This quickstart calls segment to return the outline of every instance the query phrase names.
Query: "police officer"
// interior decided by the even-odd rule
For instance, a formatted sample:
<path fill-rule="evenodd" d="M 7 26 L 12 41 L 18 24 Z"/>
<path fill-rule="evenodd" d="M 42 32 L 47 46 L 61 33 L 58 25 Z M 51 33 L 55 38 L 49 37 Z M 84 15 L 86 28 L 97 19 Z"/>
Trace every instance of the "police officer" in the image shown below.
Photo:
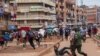
<path fill-rule="evenodd" d="M 70 48 L 71 46 L 71 51 L 73 56 L 77 56 L 75 52 L 77 50 L 79 54 L 86 56 L 87 56 L 87 54 L 83 52 L 82 52 L 81 48 L 82 46 L 82 42 L 83 38 L 81 36 L 80 32 L 78 28 L 75 29 L 75 34 L 71 41 L 71 45 Z"/>

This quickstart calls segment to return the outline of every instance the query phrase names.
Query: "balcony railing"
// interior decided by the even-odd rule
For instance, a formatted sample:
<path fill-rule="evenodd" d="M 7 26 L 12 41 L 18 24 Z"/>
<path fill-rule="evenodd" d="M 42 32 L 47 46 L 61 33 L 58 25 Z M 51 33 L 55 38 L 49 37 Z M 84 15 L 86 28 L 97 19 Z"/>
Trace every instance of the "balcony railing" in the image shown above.
<path fill-rule="evenodd" d="M 52 16 L 39 15 L 35 15 L 31 16 L 27 16 L 29 17 L 23 16 L 17 16 L 16 20 L 55 20 L 56 18 Z"/>
<path fill-rule="evenodd" d="M 49 8 L 48 8 L 41 6 L 31 6 L 30 11 L 42 11 L 52 13 L 56 13 L 55 9 L 53 10 L 52 10 Z"/>
<path fill-rule="evenodd" d="M 23 8 L 20 9 L 20 8 L 16 11 L 19 12 L 23 13 L 30 12 L 36 12 L 40 11 L 45 12 L 56 14 L 55 8 L 53 11 L 52 9 L 41 6 L 30 6 L 32 7 L 25 9 L 26 8 L 21 9 Z"/>
<path fill-rule="evenodd" d="M 75 4 L 75 0 L 66 0 L 66 3 Z"/>
<path fill-rule="evenodd" d="M 53 6 L 55 6 L 55 3 L 49 0 L 16 0 L 16 4 L 17 3 L 42 3 L 47 4 Z M 13 0 L 14 1 L 10 1 L 10 3 L 14 3 L 15 1 Z"/>
<path fill-rule="evenodd" d="M 43 24 L 35 23 L 27 24 L 29 23 L 25 24 L 19 24 L 19 29 L 21 27 L 25 27 L 25 26 L 33 28 L 39 28 L 43 27 Z"/>

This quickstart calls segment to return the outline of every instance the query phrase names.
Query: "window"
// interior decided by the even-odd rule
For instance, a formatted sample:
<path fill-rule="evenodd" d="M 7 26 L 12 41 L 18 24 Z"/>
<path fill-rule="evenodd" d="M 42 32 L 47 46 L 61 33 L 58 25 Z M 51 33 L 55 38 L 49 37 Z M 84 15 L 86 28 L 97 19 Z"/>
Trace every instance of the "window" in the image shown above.
<path fill-rule="evenodd" d="M 65 1 L 63 0 L 59 0 L 57 1 L 63 3 Z"/>

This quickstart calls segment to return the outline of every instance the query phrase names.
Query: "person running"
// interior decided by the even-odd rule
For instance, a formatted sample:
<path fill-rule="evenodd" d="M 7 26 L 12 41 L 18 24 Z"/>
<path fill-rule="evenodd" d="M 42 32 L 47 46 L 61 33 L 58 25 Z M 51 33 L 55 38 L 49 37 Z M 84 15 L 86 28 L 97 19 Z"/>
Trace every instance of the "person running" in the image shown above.
<path fill-rule="evenodd" d="M 45 34 L 45 30 L 41 28 L 41 30 L 40 28 L 38 34 L 40 35 L 41 41 L 44 39 Z"/>
<path fill-rule="evenodd" d="M 30 29 L 27 34 L 28 36 L 28 40 L 30 44 L 33 48 L 34 50 L 35 48 L 35 44 L 33 43 L 33 39 L 34 35 L 32 31 Z"/>
<path fill-rule="evenodd" d="M 75 34 L 71 41 L 71 46 L 70 44 L 71 51 L 73 56 L 77 56 L 75 52 L 77 50 L 79 54 L 86 56 L 87 56 L 87 54 L 83 52 L 82 52 L 81 48 L 82 46 L 82 42 L 83 38 L 81 36 L 80 32 L 78 28 L 75 29 Z"/>
<path fill-rule="evenodd" d="M 92 26 L 88 27 L 88 33 L 89 37 L 92 37 L 92 27 L 90 27 Z"/>
<path fill-rule="evenodd" d="M 57 56 L 64 56 L 65 54 L 69 54 L 67 55 L 71 56 L 70 52 L 68 52 L 68 49 L 71 49 L 69 47 L 65 47 L 61 49 L 59 49 L 60 45 L 59 42 L 58 44 L 54 46 L 54 51 L 56 55 Z"/>
<path fill-rule="evenodd" d="M 86 29 L 81 27 L 80 30 L 81 35 L 84 40 L 85 43 L 86 40 L 86 32 L 87 30 Z"/>
<path fill-rule="evenodd" d="M 3 36 L 4 40 L 5 47 L 7 48 L 8 45 L 8 41 L 10 41 L 10 36 L 8 32 L 5 32 Z"/>
<path fill-rule="evenodd" d="M 98 30 L 96 26 L 94 25 L 92 29 L 93 31 L 93 35 L 95 36 L 97 34 Z"/>
<path fill-rule="evenodd" d="M 39 31 L 35 31 L 33 32 L 34 36 L 34 40 L 35 38 L 37 45 L 38 43 L 38 47 L 40 47 L 41 37 L 41 35 L 37 32 Z"/>
<path fill-rule="evenodd" d="M 0 49 L 1 51 L 4 47 L 4 40 L 2 35 L 0 31 Z"/>
<path fill-rule="evenodd" d="M 54 29 L 50 28 L 47 28 L 47 34 L 50 40 L 51 39 L 52 41 L 52 32 L 53 34 L 52 30 Z"/>
<path fill-rule="evenodd" d="M 21 35 L 23 43 L 23 48 L 27 47 L 26 46 L 26 38 L 27 40 L 26 36 L 27 32 L 25 30 L 21 30 Z"/>
<path fill-rule="evenodd" d="M 58 37 L 59 32 L 59 28 L 54 28 L 53 31 L 53 35 L 57 37 L 58 39 L 59 35 Z"/>
<path fill-rule="evenodd" d="M 60 27 L 59 30 L 60 36 L 62 40 L 64 40 L 63 37 L 63 27 Z"/>
<path fill-rule="evenodd" d="M 21 39 L 21 32 L 22 31 L 18 30 L 16 35 L 17 37 L 16 36 L 17 41 L 17 45 L 21 44 L 19 43 L 22 42 Z"/>
<path fill-rule="evenodd" d="M 70 33 L 70 29 L 69 28 L 65 28 L 65 39 L 68 40 L 68 37 Z"/>

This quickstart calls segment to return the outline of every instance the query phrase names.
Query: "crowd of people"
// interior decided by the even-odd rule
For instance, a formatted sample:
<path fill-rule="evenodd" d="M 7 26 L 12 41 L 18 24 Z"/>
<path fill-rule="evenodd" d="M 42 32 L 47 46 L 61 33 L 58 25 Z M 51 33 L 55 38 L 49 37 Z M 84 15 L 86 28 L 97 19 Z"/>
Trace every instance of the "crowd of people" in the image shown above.
<path fill-rule="evenodd" d="M 0 32 L 0 49 L 4 49 L 7 48 L 9 42 L 10 43 L 11 43 L 15 40 L 17 40 L 16 44 L 19 45 L 22 43 L 23 44 L 23 48 L 26 48 L 26 44 L 28 41 L 33 48 L 34 49 L 36 49 L 35 44 L 36 43 L 39 48 L 40 46 L 40 42 L 44 41 L 44 39 L 45 41 L 47 37 L 48 38 L 52 40 L 52 36 L 55 34 L 56 36 L 56 30 L 57 32 L 56 28 L 52 29 L 51 28 L 49 29 L 44 29 L 42 28 L 38 30 L 30 30 L 32 29 L 26 30 L 20 30 L 12 31 L 8 31 Z M 35 42 L 35 43 L 34 44 L 34 42 Z"/>
<path fill-rule="evenodd" d="M 98 31 L 97 27 L 93 26 L 93 27 L 84 28 L 84 27 L 75 28 L 71 29 L 67 27 L 65 28 L 61 27 L 52 29 L 46 29 L 42 28 L 37 31 L 35 30 L 31 30 L 31 29 L 27 31 L 23 30 L 12 31 L 8 32 L 5 31 L 4 33 L 0 32 L 0 49 L 4 49 L 7 48 L 8 44 L 9 43 L 13 42 L 14 39 L 18 40 L 17 41 L 17 43 L 15 44 L 20 45 L 20 43 L 23 43 L 23 48 L 26 48 L 26 43 L 29 42 L 31 47 L 33 47 L 33 49 L 37 49 L 36 48 L 34 41 L 36 42 L 38 47 L 42 46 L 41 45 L 40 43 L 45 40 L 47 39 L 45 38 L 50 38 L 48 39 L 52 40 L 52 38 L 55 38 L 51 36 L 57 36 L 58 39 L 63 39 L 61 40 L 67 39 L 65 40 L 70 40 L 70 44 L 71 44 L 69 48 L 65 47 L 59 52 L 57 49 L 60 47 L 54 46 L 54 47 L 56 55 L 58 55 L 58 53 L 62 52 L 64 52 L 60 54 L 63 55 L 66 53 L 71 54 L 67 51 L 64 50 L 69 49 L 70 49 L 72 54 L 72 56 L 77 56 L 75 52 L 75 50 L 79 51 L 77 52 L 85 56 L 87 56 L 87 54 L 81 51 L 82 43 L 82 39 L 85 43 L 86 39 L 86 35 L 88 34 L 91 38 L 92 35 L 96 35 Z M 64 39 L 63 36 L 65 36 L 65 37 Z M 67 37 L 71 36 L 70 37 L 70 38 Z M 65 32 L 65 35 L 64 34 Z"/>

